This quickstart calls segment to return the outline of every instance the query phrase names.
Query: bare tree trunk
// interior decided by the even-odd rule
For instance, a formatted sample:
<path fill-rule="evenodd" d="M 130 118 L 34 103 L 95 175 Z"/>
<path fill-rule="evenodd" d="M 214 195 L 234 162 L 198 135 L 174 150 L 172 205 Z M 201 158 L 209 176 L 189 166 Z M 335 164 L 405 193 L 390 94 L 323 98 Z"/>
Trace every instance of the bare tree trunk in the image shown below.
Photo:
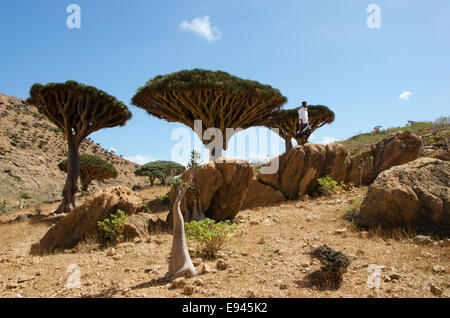
<path fill-rule="evenodd" d="M 188 181 L 179 192 L 176 198 L 173 208 L 173 240 L 170 260 L 169 263 L 169 269 L 168 273 L 170 278 L 173 279 L 183 276 L 191 277 L 197 274 L 189 254 L 186 241 L 185 234 L 183 216 L 181 212 L 180 206 L 182 199 L 193 180 L 194 170 L 194 166 L 190 171 L 190 175 Z"/>
<path fill-rule="evenodd" d="M 78 150 L 79 144 L 74 141 L 73 138 L 68 138 L 68 163 L 67 170 L 68 172 L 66 182 L 62 194 L 63 198 L 61 203 L 55 212 L 53 213 L 58 214 L 68 212 L 70 212 L 76 205 L 75 195 L 78 189 L 77 187 L 77 183 L 80 172 L 80 162 Z"/>
<path fill-rule="evenodd" d="M 82 189 L 82 191 L 86 191 L 87 193 L 88 189 L 90 182 L 89 182 L 85 180 L 81 179 Z"/>
<path fill-rule="evenodd" d="M 285 139 L 285 152 L 287 152 L 293 148 L 292 141 L 290 138 L 289 139 Z"/>

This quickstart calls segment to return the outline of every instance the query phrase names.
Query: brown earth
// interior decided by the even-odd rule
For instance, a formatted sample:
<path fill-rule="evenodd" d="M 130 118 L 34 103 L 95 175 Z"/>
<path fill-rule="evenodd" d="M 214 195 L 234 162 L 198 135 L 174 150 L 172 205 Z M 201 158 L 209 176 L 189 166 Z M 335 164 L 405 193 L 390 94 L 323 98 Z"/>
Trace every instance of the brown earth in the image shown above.
<path fill-rule="evenodd" d="M 0 200 L 7 200 L 13 206 L 19 206 L 21 192 L 25 193 L 32 198 L 26 200 L 25 205 L 53 202 L 60 199 L 66 178 L 66 174 L 60 171 L 57 165 L 61 160 L 66 159 L 67 145 L 62 132 L 42 115 L 32 106 L 28 105 L 24 100 L 0 94 Z M 101 181 L 94 181 L 89 189 L 91 194 L 102 188 L 120 185 L 131 187 L 148 183 L 146 178 L 136 177 L 133 172 L 139 165 L 124 159 L 102 148 L 91 140 L 87 139 L 80 145 L 80 153 L 94 155 L 113 164 L 118 171 L 118 178 Z"/>
<path fill-rule="evenodd" d="M 0 225 L 0 236 L 2 240 L 0 247 L 0 297 L 266 297 L 450 297 L 450 266 L 450 245 L 442 246 L 436 242 L 425 245 L 416 245 L 412 239 L 413 235 L 399 233 L 395 236 L 383 236 L 376 230 L 362 233 L 342 218 L 345 208 L 354 201 L 361 200 L 365 194 L 365 189 L 361 188 L 329 197 L 321 197 L 303 202 L 290 201 L 275 207 L 258 208 L 241 211 L 235 219 L 237 229 L 219 255 L 222 271 L 216 268 L 217 260 L 198 260 L 195 253 L 191 253 L 198 270 L 205 268 L 207 272 L 179 284 L 189 288 L 170 288 L 170 283 L 165 278 L 172 239 L 170 234 L 162 230 L 152 232 L 149 238 L 119 244 L 113 248 L 101 249 L 96 242 L 88 242 L 78 245 L 76 249 L 45 256 L 33 256 L 28 254 L 31 244 L 39 240 L 53 224 L 54 220 L 43 218 L 52 210 L 52 206 L 43 209 L 42 218 L 33 217 L 23 221 Z M 306 254 L 316 245 L 324 244 L 343 253 L 352 259 L 339 290 L 323 290 L 307 284 L 308 275 L 320 268 L 320 264 Z M 151 213 L 153 217 L 164 220 L 168 211 L 153 202 L 171 189 L 162 187 L 155 187 L 138 193 L 150 201 L 158 212 Z M 371 264 L 382 265 L 380 288 L 369 288 L 367 284 Z M 80 288 L 66 288 L 66 283 L 71 273 L 70 268 L 80 269 Z"/>

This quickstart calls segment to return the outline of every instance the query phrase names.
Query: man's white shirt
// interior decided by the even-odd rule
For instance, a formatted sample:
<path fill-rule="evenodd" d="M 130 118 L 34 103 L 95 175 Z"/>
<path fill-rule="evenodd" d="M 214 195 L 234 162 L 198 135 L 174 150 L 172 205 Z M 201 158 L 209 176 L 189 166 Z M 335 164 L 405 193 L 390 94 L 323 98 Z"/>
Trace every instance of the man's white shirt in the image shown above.
<path fill-rule="evenodd" d="M 308 112 L 306 108 L 304 107 L 300 107 L 299 112 L 298 110 L 299 117 L 303 124 L 307 124 L 309 123 L 308 116 Z"/>

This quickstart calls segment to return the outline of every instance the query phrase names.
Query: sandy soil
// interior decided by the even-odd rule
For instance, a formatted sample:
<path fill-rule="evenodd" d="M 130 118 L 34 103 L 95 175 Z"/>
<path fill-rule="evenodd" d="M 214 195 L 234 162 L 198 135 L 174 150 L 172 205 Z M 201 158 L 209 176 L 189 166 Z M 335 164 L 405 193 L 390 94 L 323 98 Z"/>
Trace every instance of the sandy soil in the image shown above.
<path fill-rule="evenodd" d="M 63 253 L 41 257 L 27 255 L 31 244 L 37 242 L 57 219 L 45 216 L 53 209 L 54 205 L 41 206 L 42 216 L 0 224 L 0 297 L 450 297 L 450 276 L 449 271 L 450 247 L 444 247 L 434 244 L 420 246 L 413 243 L 411 234 L 393 238 L 385 237 L 376 232 L 365 233 L 358 230 L 342 218 L 344 208 L 354 201 L 363 197 L 364 189 L 355 190 L 331 197 L 321 197 L 307 201 L 290 202 L 276 207 L 267 207 L 241 211 L 235 221 L 238 225 L 235 232 L 219 254 L 219 259 L 228 266 L 223 270 L 216 269 L 217 260 L 205 260 L 193 258 L 199 269 L 205 263 L 211 268 L 210 272 L 188 279 L 186 283 L 190 288 L 172 288 L 165 278 L 172 239 L 170 234 L 163 231 L 155 232 L 148 238 L 119 244 L 113 248 L 100 249 L 94 242 L 87 242 Z M 313 246 L 324 244 L 347 254 L 352 260 L 339 290 L 323 290 L 307 284 L 307 275 L 320 268 L 320 264 L 306 254 Z M 372 264 L 382 266 L 379 287 L 369 288 L 367 282 L 373 273 L 369 270 Z M 142 196 L 151 200 L 169 191 L 166 187 L 155 187 L 141 192 Z M 72 288 L 68 285 L 79 274 L 80 288 Z M 164 220 L 168 210 L 158 209 L 156 216 Z M 3 217 L 0 222 L 8 221 Z"/>

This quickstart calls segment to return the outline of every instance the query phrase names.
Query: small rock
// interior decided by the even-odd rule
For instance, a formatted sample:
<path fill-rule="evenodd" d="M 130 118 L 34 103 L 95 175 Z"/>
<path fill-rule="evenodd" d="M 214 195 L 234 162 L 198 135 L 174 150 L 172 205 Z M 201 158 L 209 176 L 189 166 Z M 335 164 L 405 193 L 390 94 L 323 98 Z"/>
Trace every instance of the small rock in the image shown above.
<path fill-rule="evenodd" d="M 108 249 L 107 256 L 111 256 L 110 257 L 115 255 L 115 248 L 111 248 L 109 251 Z"/>
<path fill-rule="evenodd" d="M 256 298 L 256 296 L 254 292 L 255 291 L 247 291 L 246 296 L 248 298 Z"/>
<path fill-rule="evenodd" d="M 175 279 L 170 283 L 169 289 L 173 289 L 182 288 L 185 286 L 186 286 L 187 281 L 186 280 L 184 277 L 180 277 Z"/>
<path fill-rule="evenodd" d="M 310 199 L 309 195 L 305 194 L 301 196 L 300 199 L 302 201 L 309 201 Z"/>
<path fill-rule="evenodd" d="M 438 287 L 433 284 L 431 284 L 430 287 L 430 291 L 431 291 L 433 295 L 437 296 L 441 296 L 443 291 L 442 289 Z"/>
<path fill-rule="evenodd" d="M 261 245 L 265 244 L 265 240 L 262 236 L 258 242 L 259 245 Z"/>
<path fill-rule="evenodd" d="M 229 265 L 224 261 L 220 259 L 219 259 L 216 264 L 216 268 L 219 270 L 223 270 L 227 269 Z"/>
<path fill-rule="evenodd" d="M 419 245 L 427 245 L 432 243 L 434 241 L 430 238 L 432 237 L 421 235 L 417 235 L 417 236 L 413 238 L 414 243 L 418 244 Z"/>
<path fill-rule="evenodd" d="M 196 266 L 196 267 L 201 265 L 202 264 L 202 260 L 201 258 L 197 258 L 192 261 L 194 266 Z"/>
<path fill-rule="evenodd" d="M 445 239 L 438 242 L 439 247 L 440 246 L 443 247 L 450 247 L 450 239 Z"/>
<path fill-rule="evenodd" d="M 333 232 L 338 235 L 344 234 L 348 231 L 347 230 L 346 228 L 341 228 L 343 229 L 337 229 Z"/>
<path fill-rule="evenodd" d="M 368 239 L 369 237 L 369 232 L 365 231 L 363 231 L 359 233 L 359 236 L 364 239 Z"/>
<path fill-rule="evenodd" d="M 122 259 L 122 256 L 120 255 L 115 255 L 112 257 L 114 258 L 112 259 L 117 261 Z"/>
<path fill-rule="evenodd" d="M 401 275 L 395 272 L 392 272 L 389 276 L 390 279 L 393 280 L 397 280 L 401 278 Z"/>
<path fill-rule="evenodd" d="M 196 278 L 193 282 L 193 285 L 198 286 L 203 286 L 203 282 L 202 280 L 197 278 L 197 280 Z"/>
<path fill-rule="evenodd" d="M 184 294 L 189 296 L 194 294 L 195 290 L 193 286 L 191 285 L 188 285 L 184 286 Z"/>
<path fill-rule="evenodd" d="M 200 270 L 200 273 L 203 274 L 210 273 L 211 271 L 211 269 L 209 265 L 205 263 L 202 263 Z"/>
<path fill-rule="evenodd" d="M 443 267 L 438 265 L 434 265 L 432 268 L 432 270 L 433 272 L 439 274 L 447 272 L 445 271 L 447 270 Z"/>

